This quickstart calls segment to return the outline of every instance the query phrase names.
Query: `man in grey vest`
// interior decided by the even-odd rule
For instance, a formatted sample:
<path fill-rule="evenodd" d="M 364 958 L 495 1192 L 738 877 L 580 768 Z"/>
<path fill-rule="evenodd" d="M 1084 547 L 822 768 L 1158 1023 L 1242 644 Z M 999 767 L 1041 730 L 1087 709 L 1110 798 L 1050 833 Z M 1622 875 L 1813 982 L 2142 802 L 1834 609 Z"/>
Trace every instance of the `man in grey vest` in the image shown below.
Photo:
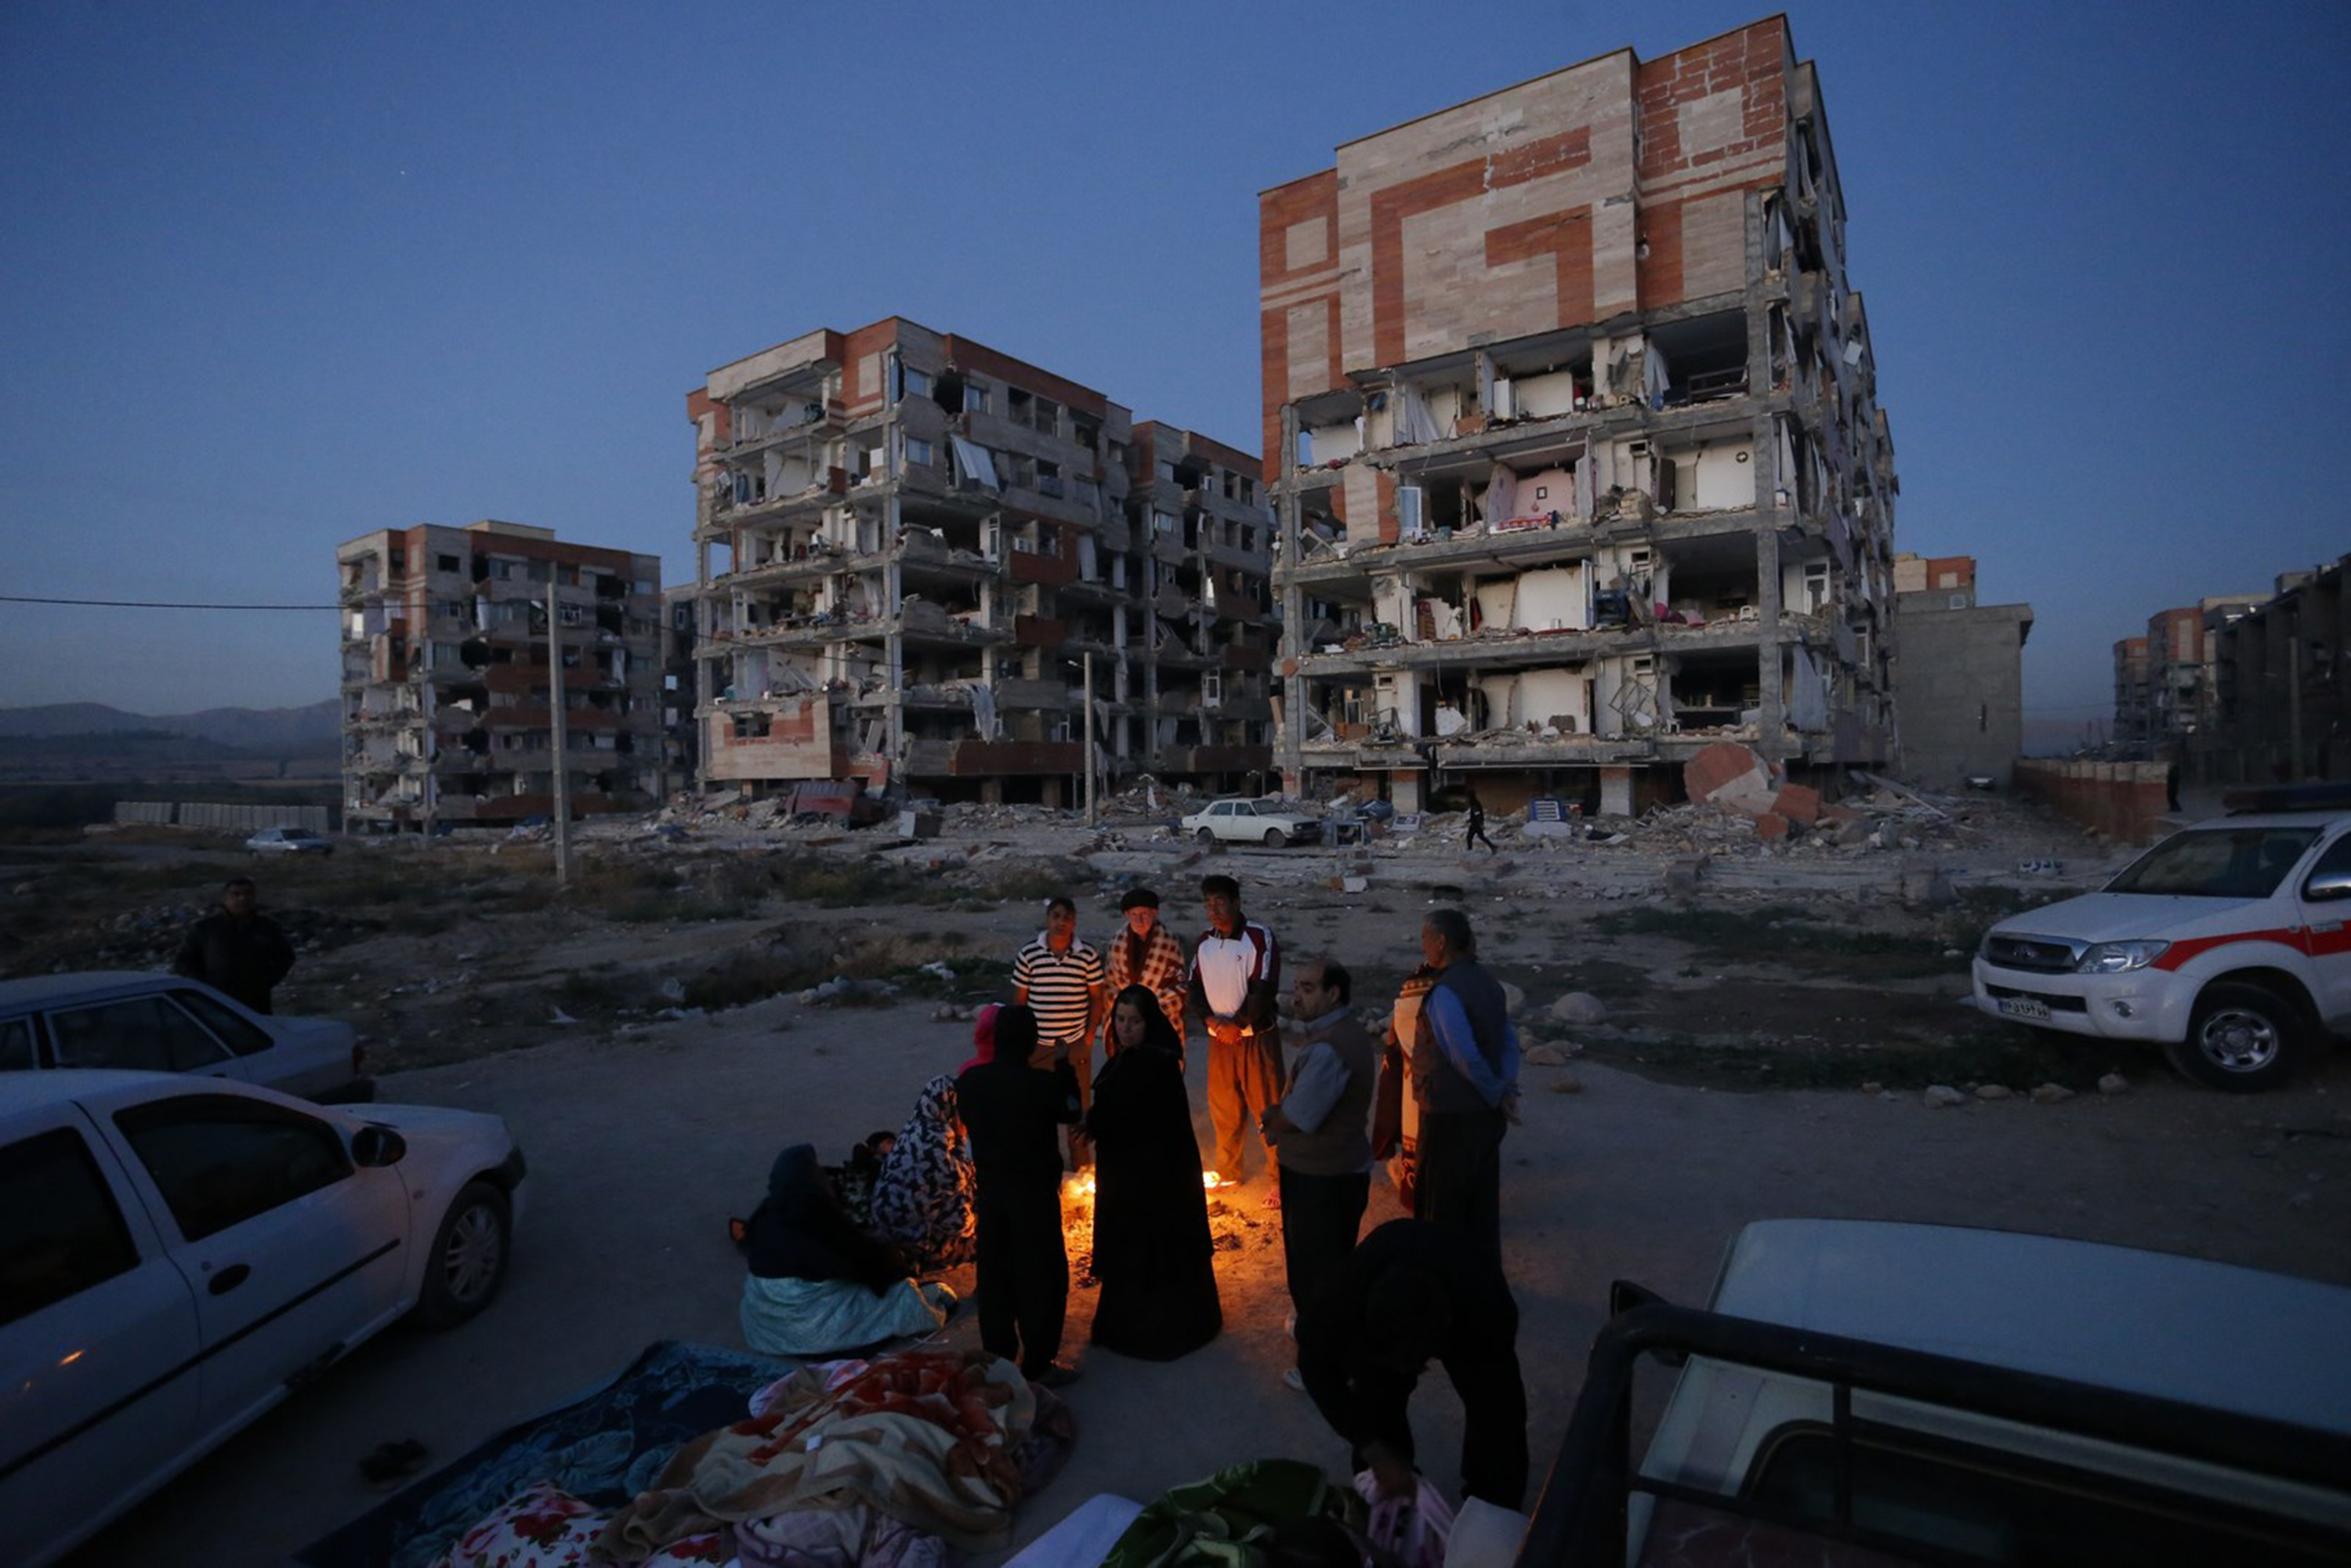
<path fill-rule="evenodd" d="M 1520 1046 L 1500 983 L 1476 961 L 1476 939 L 1465 914 L 1456 909 L 1437 909 L 1424 921 L 1420 938 L 1426 966 L 1439 972 L 1424 1003 L 1409 1069 L 1421 1119 L 1414 1210 L 1415 1218 L 1462 1233 L 1499 1257 L 1499 1148 L 1508 1123 L 1516 1121 Z"/>
<path fill-rule="evenodd" d="M 1260 1118 L 1262 1135 L 1275 1153 L 1283 1200 L 1282 1227 L 1287 1283 L 1293 1305 L 1292 1326 L 1323 1284 L 1342 1268 L 1354 1249 L 1368 1196 L 1372 1155 L 1366 1124 L 1377 1070 L 1377 1050 L 1351 1007 L 1351 979 L 1345 968 L 1332 959 L 1311 959 L 1298 970 L 1293 984 L 1293 1022 L 1284 1032 L 1291 1065 L 1281 1096 Z M 1294 1369 L 1284 1380 L 1303 1388 Z"/>

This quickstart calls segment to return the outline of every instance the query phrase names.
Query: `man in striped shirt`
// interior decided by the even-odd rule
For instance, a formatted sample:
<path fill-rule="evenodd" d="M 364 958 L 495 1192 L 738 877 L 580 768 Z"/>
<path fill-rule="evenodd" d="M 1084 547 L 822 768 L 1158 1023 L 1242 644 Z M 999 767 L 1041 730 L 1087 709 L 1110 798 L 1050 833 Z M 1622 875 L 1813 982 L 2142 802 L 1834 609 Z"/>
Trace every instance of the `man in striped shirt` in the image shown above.
<path fill-rule="evenodd" d="M 1092 1042 L 1109 1009 L 1106 969 L 1100 952 L 1076 937 L 1076 908 L 1069 897 L 1057 895 L 1047 904 L 1045 929 L 1016 956 L 1013 976 L 1017 1002 L 1028 1006 L 1038 1017 L 1040 1051 L 1067 1046 L 1067 1059 L 1078 1081 L 1081 1110 L 1091 1105 Z M 1092 1147 L 1077 1125 L 1069 1132 L 1071 1168 L 1082 1169 L 1092 1164 Z"/>

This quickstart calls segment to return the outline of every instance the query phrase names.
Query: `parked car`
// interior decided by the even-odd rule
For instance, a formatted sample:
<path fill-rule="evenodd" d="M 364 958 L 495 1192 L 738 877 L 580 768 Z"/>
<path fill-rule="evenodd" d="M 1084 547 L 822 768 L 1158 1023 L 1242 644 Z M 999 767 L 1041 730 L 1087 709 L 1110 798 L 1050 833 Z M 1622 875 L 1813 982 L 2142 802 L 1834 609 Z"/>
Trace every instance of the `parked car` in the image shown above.
<path fill-rule="evenodd" d="M 2329 1035 L 2351 1030 L 2351 809 L 2258 811 L 2204 821 L 2171 836 L 2132 862 L 2100 892 L 2032 910 L 1995 925 L 1983 937 L 1973 965 L 1973 1002 L 1986 1014 L 2063 1032 L 2158 1046 L 2181 1073 L 2212 1088 L 2242 1092 L 2272 1088 L 2294 1076 Z M 2242 800 L 2252 806 L 2277 800 L 2278 791 L 2250 791 Z"/>
<path fill-rule="evenodd" d="M 314 854 L 326 856 L 333 854 L 333 844 L 311 830 L 293 827 L 273 827 L 260 830 L 246 841 L 245 847 L 256 854 Z"/>
<path fill-rule="evenodd" d="M 1180 819 L 1179 829 L 1205 842 L 1218 841 L 1261 843 L 1270 847 L 1319 841 L 1322 829 L 1319 817 L 1290 807 L 1276 797 L 1259 799 L 1236 798 L 1217 800 L 1201 810 Z"/>
<path fill-rule="evenodd" d="M 370 1337 L 412 1312 L 429 1327 L 454 1326 L 484 1310 L 500 1287 L 523 1202 L 524 1160 L 500 1118 L 455 1109 L 382 1105 L 360 1113 L 326 1108 L 246 1084 L 143 1072 L 68 1071 L 0 1076 L 0 1563 L 38 1565 L 53 1562 Z"/>
<path fill-rule="evenodd" d="M 1747 1225 L 1731 1243 L 1708 1310 L 1677 1307 L 1620 1282 L 1618 1309 L 1598 1338 L 1569 1429 L 1518 1559 L 1519 1568 L 1701 1561 L 2119 1564 L 2341 1563 L 2351 1551 L 2351 1360 L 2333 1351 L 2351 1336 L 2351 1289 L 2205 1260 L 2055 1238 L 1918 1224 L 1773 1219 Z M 1638 1371 L 1678 1368 L 1644 1458 L 1631 1450 Z"/>
<path fill-rule="evenodd" d="M 256 1083 L 321 1103 L 342 1103 L 370 1100 L 375 1092 L 372 1080 L 362 1074 L 363 1054 L 350 1026 L 334 1019 L 256 1014 L 207 985 L 170 974 L 97 971 L 0 981 L 0 1071 L 87 1067 L 195 1073 Z"/>

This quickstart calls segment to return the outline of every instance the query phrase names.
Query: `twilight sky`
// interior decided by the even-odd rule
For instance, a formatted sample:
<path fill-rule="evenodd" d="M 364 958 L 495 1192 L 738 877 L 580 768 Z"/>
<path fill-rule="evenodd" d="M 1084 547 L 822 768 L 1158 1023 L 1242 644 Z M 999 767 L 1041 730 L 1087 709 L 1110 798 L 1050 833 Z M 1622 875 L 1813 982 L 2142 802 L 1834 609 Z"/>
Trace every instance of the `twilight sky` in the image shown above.
<path fill-rule="evenodd" d="M 967 5 L 285 4 L 16 0 L 0 9 L 0 531 L 8 595 L 316 605 L 332 601 L 334 546 L 375 528 L 497 517 L 664 558 L 667 582 L 690 576 L 692 435 L 683 398 L 713 367 L 808 330 L 902 314 L 1086 382 L 1135 410 L 1253 449 L 1257 437 L 1256 193 L 1332 163 L 1336 143 L 1624 46 L 1648 59 L 1769 13 L 1759 1 L 1416 6 Z M 2351 154 L 2351 5 L 1854 2 L 1788 5 L 1797 50 L 1818 63 L 1898 465 L 1897 549 L 1979 558 L 1980 599 L 2033 605 L 2025 699 L 2036 730 L 2076 732 L 2110 714 L 2110 645 L 2163 606 L 2245 591 L 2351 549 L 2332 474 L 2351 437 L 2351 210 L 2339 195 Z M 0 706 L 89 699 L 150 713 L 314 702 L 337 689 L 333 614 L 0 605 Z"/>

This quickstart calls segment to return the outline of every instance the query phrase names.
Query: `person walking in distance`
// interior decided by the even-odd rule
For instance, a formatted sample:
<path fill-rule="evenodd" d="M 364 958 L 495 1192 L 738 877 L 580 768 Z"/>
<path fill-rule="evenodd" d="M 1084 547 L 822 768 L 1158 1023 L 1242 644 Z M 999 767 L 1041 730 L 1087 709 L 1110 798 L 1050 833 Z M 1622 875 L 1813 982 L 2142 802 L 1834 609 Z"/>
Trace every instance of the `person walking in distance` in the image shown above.
<path fill-rule="evenodd" d="M 1239 1181 L 1244 1130 L 1256 1125 L 1279 1094 L 1274 1001 L 1280 978 L 1280 949 L 1270 931 L 1242 915 L 1238 882 L 1228 875 L 1210 874 L 1200 883 L 1209 926 L 1195 945 L 1188 986 L 1193 1005 L 1202 1015 L 1208 1041 L 1207 1103 L 1216 1142 L 1213 1168 L 1221 1183 Z M 1279 1207 L 1279 1185 L 1269 1190 L 1268 1206 Z"/>
<path fill-rule="evenodd" d="M 1017 1001 L 1029 1008 L 1037 1017 L 1040 1045 L 1061 1051 L 1076 1079 L 1081 1110 L 1091 1105 L 1092 1041 L 1109 1009 L 1106 973 L 1101 954 L 1076 936 L 1076 912 L 1072 900 L 1058 894 L 1047 903 L 1045 928 L 1016 955 L 1013 976 Z M 1092 1163 L 1091 1146 L 1082 1130 L 1073 1124 L 1069 1134 L 1071 1168 L 1081 1170 Z"/>
<path fill-rule="evenodd" d="M 1106 956 L 1109 993 L 1114 998 L 1132 986 L 1140 985 L 1151 991 L 1176 1034 L 1179 1050 L 1185 1029 L 1186 960 L 1182 944 L 1159 919 L 1160 895 L 1149 888 L 1132 888 L 1120 904 L 1126 926 L 1108 946 Z M 1116 1030 L 1104 1027 L 1105 1059 L 1117 1050 Z"/>
<path fill-rule="evenodd" d="M 1508 1122 L 1516 1121 L 1520 1044 L 1500 984 L 1476 961 L 1476 939 L 1465 914 L 1450 908 L 1432 911 L 1422 925 L 1421 940 L 1425 962 L 1437 975 L 1425 1001 L 1412 1047 L 1411 1077 L 1421 1113 L 1414 1212 L 1417 1218 L 1464 1233 L 1499 1257 L 1499 1150 Z"/>
<path fill-rule="evenodd" d="M 1060 1186 L 1062 1171 L 1057 1128 L 1079 1119 L 1078 1089 L 1063 1047 L 1040 1048 L 1034 1012 L 1017 1003 L 997 1011 L 990 1060 L 967 1067 L 956 1082 L 956 1099 L 971 1145 L 977 1176 L 975 1228 L 977 1310 L 982 1346 L 992 1354 L 1016 1362 L 1029 1379 L 1053 1387 L 1075 1381 L 1077 1372 L 1057 1362 L 1066 1312 L 1068 1265 L 1061 1228 Z"/>
<path fill-rule="evenodd" d="M 271 1014 L 273 988 L 284 979 L 295 962 L 294 949 L 281 926 L 258 912 L 257 886 L 252 879 L 239 875 L 225 883 L 219 909 L 194 923 L 174 959 L 172 971 L 212 987 L 259 1014 Z"/>
<path fill-rule="evenodd" d="M 1278 1163 L 1287 1285 L 1292 1304 L 1291 1323 L 1336 1271 L 1354 1248 L 1368 1197 L 1372 1155 L 1366 1125 L 1376 1071 L 1377 1050 L 1351 1007 L 1351 977 L 1338 962 L 1323 957 L 1300 966 L 1293 982 L 1293 1021 L 1285 1031 L 1290 1066 L 1280 1100 L 1263 1115 L 1262 1130 Z M 1285 1379 L 1302 1388 L 1294 1370 Z"/>
<path fill-rule="evenodd" d="M 1482 841 L 1492 853 L 1499 854 L 1498 848 L 1487 834 L 1485 830 L 1486 813 L 1481 800 L 1473 789 L 1468 791 L 1468 825 L 1464 847 L 1466 851 Z"/>

